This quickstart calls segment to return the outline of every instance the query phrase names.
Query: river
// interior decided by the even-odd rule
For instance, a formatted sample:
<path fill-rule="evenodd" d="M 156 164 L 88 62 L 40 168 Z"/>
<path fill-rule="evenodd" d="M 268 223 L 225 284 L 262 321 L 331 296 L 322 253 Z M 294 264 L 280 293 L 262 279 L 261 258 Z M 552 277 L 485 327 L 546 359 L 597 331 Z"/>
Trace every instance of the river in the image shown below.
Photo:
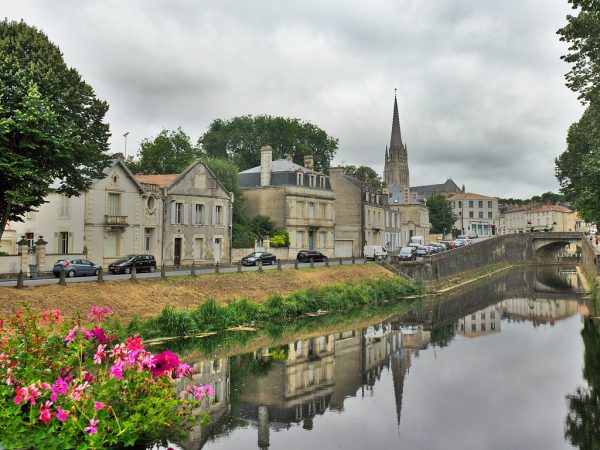
<path fill-rule="evenodd" d="M 374 449 L 395 448 L 418 449 L 541 449 L 598 448 L 598 378 L 600 338 L 583 302 L 579 280 L 573 268 L 550 266 L 512 270 L 465 287 L 461 291 L 425 300 L 408 313 L 354 327 L 347 323 L 295 337 L 276 336 L 256 349 L 240 343 L 241 353 L 229 347 L 225 355 L 191 359 L 197 372 L 195 382 L 212 383 L 217 395 L 211 408 L 212 426 L 194 426 L 186 441 L 171 445 L 177 449 Z"/>

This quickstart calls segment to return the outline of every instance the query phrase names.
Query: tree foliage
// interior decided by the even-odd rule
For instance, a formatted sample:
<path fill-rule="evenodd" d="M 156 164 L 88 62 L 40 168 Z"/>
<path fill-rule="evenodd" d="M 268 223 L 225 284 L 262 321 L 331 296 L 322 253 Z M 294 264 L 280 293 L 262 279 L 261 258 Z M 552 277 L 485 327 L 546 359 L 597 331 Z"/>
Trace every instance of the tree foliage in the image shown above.
<path fill-rule="evenodd" d="M 547 191 L 540 195 L 535 195 L 530 198 L 523 199 L 513 198 L 499 198 L 498 200 L 500 204 L 509 205 L 519 205 L 542 204 L 555 204 L 564 202 L 567 200 L 563 194 Z"/>
<path fill-rule="evenodd" d="M 314 169 L 327 172 L 330 162 L 338 148 L 338 139 L 332 137 L 316 125 L 293 118 L 275 117 L 264 115 L 254 117 L 249 115 L 236 117 L 227 121 L 216 119 L 210 125 L 208 130 L 198 139 L 198 144 L 203 152 L 210 157 L 232 160 L 241 171 L 260 165 L 260 148 L 264 145 L 270 145 L 273 149 L 273 159 L 280 159 L 290 154 L 296 164 L 303 165 L 303 159 L 305 155 L 312 154 L 314 158 Z"/>
<path fill-rule="evenodd" d="M 350 165 L 344 167 L 344 173 L 353 176 L 358 180 L 366 183 L 374 189 L 379 190 L 384 187 L 384 183 L 379 174 L 374 170 L 370 167 L 366 166 L 357 166 Z"/>
<path fill-rule="evenodd" d="M 570 127 L 567 138 L 567 149 L 556 160 L 556 175 L 567 200 L 573 203 L 581 218 L 590 223 L 600 223 L 600 112 L 595 105 L 590 104 L 584 113 L 581 119 Z"/>
<path fill-rule="evenodd" d="M 431 231 L 433 233 L 441 233 L 446 234 L 452 229 L 458 217 L 453 213 L 451 204 L 444 195 L 435 195 L 427 198 L 427 206 L 429 209 L 429 218 L 432 226 Z"/>
<path fill-rule="evenodd" d="M 0 23 L 0 174 L 0 238 L 8 220 L 21 221 L 23 214 L 41 205 L 53 185 L 56 191 L 75 196 L 90 186 L 94 180 L 103 177 L 103 169 L 109 165 L 110 157 L 102 152 L 108 149 L 109 127 L 103 121 L 108 108 L 107 103 L 97 99 L 91 86 L 85 83 L 77 71 L 67 66 L 58 47 L 49 41 L 44 33 L 22 22 L 11 22 L 5 20 Z"/>
<path fill-rule="evenodd" d="M 243 193 L 239 186 L 239 171 L 236 165 L 229 161 L 215 158 L 204 158 L 203 161 L 228 191 L 233 193 L 234 197 L 233 210 L 233 223 L 238 224 L 242 224 L 247 222 L 247 218 L 244 209 L 244 200 Z"/>
<path fill-rule="evenodd" d="M 136 173 L 149 174 L 174 174 L 179 173 L 189 165 L 198 156 L 198 150 L 192 143 L 189 136 L 180 127 L 176 130 L 171 130 L 163 129 L 155 138 L 147 138 L 141 141 L 139 155 L 128 159 L 127 163 L 130 169 Z"/>

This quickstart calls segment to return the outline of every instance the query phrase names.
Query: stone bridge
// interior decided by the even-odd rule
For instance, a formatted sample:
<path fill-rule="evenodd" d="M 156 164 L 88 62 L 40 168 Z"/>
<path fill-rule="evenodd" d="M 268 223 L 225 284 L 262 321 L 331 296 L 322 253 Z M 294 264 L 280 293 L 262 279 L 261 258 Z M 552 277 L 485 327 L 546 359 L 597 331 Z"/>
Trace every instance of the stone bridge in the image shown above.
<path fill-rule="evenodd" d="M 582 261 L 589 274 L 600 274 L 600 257 L 594 249 L 587 249 L 589 242 L 582 243 L 582 238 L 585 242 L 584 234 L 575 232 L 550 232 L 546 233 L 522 233 L 497 236 L 486 240 L 476 241 L 470 245 L 425 257 L 421 261 L 409 262 L 392 261 L 391 265 L 396 272 L 413 278 L 429 280 L 446 277 L 458 273 L 477 269 L 496 264 L 528 264 L 557 262 L 557 255 L 567 244 L 576 244 L 579 248 L 579 252 L 586 261 Z"/>

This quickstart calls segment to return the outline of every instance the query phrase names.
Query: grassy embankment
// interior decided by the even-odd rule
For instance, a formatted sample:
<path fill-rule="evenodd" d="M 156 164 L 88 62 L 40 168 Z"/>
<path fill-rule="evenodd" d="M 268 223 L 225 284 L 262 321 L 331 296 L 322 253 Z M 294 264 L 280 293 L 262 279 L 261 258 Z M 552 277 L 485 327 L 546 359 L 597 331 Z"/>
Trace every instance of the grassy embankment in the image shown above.
<path fill-rule="evenodd" d="M 399 279 L 377 264 L 360 265 L 297 270 L 212 274 L 195 277 L 180 276 L 163 279 L 139 280 L 135 283 L 124 281 L 107 282 L 100 285 L 94 282 L 71 283 L 66 286 L 53 285 L 30 287 L 20 290 L 12 288 L 0 288 L 0 314 L 5 316 L 16 311 L 22 304 L 27 303 L 40 310 L 58 308 L 68 317 L 75 317 L 88 311 L 92 305 L 106 305 L 115 312 L 115 318 L 128 329 L 141 332 L 145 337 L 189 334 L 241 325 L 258 325 L 290 319 L 320 310 L 339 311 L 382 301 L 383 297 L 408 295 L 419 291 L 417 285 Z M 130 327 L 125 325 L 134 320 Z"/>

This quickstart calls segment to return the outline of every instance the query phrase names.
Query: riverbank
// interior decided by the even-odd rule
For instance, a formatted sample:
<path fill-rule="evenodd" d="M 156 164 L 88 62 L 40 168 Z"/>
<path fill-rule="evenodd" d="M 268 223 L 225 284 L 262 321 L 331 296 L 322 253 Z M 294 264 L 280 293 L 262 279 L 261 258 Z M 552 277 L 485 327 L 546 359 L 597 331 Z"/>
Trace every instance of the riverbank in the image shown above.
<path fill-rule="evenodd" d="M 164 308 L 183 309 L 193 309 L 211 297 L 220 306 L 233 299 L 247 298 L 251 302 L 262 303 L 268 296 L 276 294 L 285 295 L 312 287 L 324 287 L 362 280 L 373 280 L 395 278 L 393 274 L 376 264 L 361 264 L 329 267 L 293 269 L 276 271 L 212 274 L 201 275 L 196 277 L 180 276 L 163 279 L 139 280 L 135 283 L 128 281 L 117 281 L 98 284 L 94 282 L 74 283 L 64 286 L 54 285 L 30 287 L 23 289 L 4 287 L 0 288 L 0 316 L 5 316 L 16 311 L 25 303 L 29 303 L 35 310 L 59 309 L 68 317 L 72 318 L 82 313 L 87 313 L 93 305 L 105 305 L 113 310 L 117 319 L 124 325 L 135 317 L 146 320 L 160 315 Z"/>

